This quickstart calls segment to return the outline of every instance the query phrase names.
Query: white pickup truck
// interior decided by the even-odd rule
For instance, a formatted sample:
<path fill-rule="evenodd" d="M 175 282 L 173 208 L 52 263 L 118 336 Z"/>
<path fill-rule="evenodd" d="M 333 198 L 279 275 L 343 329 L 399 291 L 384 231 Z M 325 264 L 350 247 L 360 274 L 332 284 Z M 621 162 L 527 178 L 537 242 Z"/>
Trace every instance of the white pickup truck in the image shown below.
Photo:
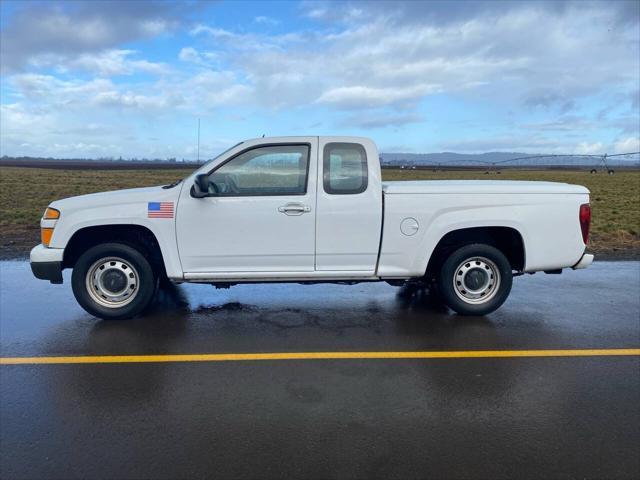
<path fill-rule="evenodd" d="M 590 221 L 589 192 L 585 187 L 559 183 L 511 181 L 410 181 L 382 182 L 377 147 L 366 137 L 307 137 L 256 138 L 237 144 L 184 179 L 171 185 L 98 193 L 51 202 L 41 221 L 42 243 L 31 251 L 31 267 L 35 277 L 61 284 L 63 268 L 73 268 L 71 285 L 77 301 L 89 314 L 106 319 L 128 318 L 141 313 L 152 302 L 160 280 L 211 284 L 223 288 L 239 283 L 276 282 L 304 283 L 385 281 L 393 285 L 414 282 L 432 287 L 449 307 L 461 314 L 484 315 L 497 309 L 508 297 L 514 275 L 539 271 L 558 273 L 564 268 L 586 268 L 594 257 L 585 253 Z"/>

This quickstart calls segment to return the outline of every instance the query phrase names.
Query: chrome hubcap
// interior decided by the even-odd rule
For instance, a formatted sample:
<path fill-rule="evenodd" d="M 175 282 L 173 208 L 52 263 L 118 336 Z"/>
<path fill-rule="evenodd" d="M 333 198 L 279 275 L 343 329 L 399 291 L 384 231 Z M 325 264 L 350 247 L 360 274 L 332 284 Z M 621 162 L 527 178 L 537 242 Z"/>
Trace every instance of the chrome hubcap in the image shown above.
<path fill-rule="evenodd" d="M 130 303 L 137 295 L 139 287 L 139 277 L 137 271 L 131 264 L 119 257 L 111 257 L 101 259 L 95 262 L 88 271 L 86 278 L 86 288 L 93 300 L 99 304 L 109 308 L 120 308 Z"/>
<path fill-rule="evenodd" d="M 456 295 L 466 303 L 477 304 L 485 303 L 495 296 L 499 288 L 501 279 L 499 270 L 496 264 L 492 261 L 484 257 L 473 257 L 464 261 L 456 268 L 453 280 L 453 285 Z"/>

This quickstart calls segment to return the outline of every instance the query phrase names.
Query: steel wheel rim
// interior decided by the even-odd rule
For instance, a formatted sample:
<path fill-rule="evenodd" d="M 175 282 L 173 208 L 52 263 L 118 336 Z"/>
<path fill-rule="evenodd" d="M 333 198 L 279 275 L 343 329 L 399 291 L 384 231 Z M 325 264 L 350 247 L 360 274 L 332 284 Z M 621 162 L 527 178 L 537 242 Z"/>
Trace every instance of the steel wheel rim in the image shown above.
<path fill-rule="evenodd" d="M 132 302 L 138 294 L 139 288 L 139 276 L 137 271 L 131 263 L 119 257 L 106 257 L 98 260 L 92 264 L 87 273 L 85 281 L 87 291 L 92 299 L 97 303 L 108 308 L 120 308 Z"/>
<path fill-rule="evenodd" d="M 495 262 L 485 257 L 472 257 L 461 262 L 455 270 L 453 281 L 454 291 L 459 298 L 466 303 L 473 304 L 482 304 L 487 302 L 494 298 L 499 289 L 501 281 L 501 277 L 499 269 Z"/>

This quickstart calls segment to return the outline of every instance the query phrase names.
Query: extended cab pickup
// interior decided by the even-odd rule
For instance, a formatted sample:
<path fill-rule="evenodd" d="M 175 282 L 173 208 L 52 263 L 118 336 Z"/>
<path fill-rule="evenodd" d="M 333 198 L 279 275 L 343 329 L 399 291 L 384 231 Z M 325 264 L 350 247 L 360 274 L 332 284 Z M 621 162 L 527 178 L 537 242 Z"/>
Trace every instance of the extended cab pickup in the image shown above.
<path fill-rule="evenodd" d="M 207 283 L 220 287 L 249 282 L 292 282 L 296 283 L 386 281 L 395 286 L 410 281 L 433 288 L 447 305 L 460 314 L 484 315 L 498 308 L 507 299 L 514 275 L 535 271 L 558 272 L 565 268 L 585 268 L 594 258 L 585 252 L 590 221 L 589 192 L 585 187 L 559 183 L 510 181 L 382 181 L 378 152 L 374 143 L 367 138 L 307 136 L 252 139 L 233 146 L 182 181 L 169 185 L 92 194 L 55 201 L 47 209 L 41 221 L 42 243 L 31 250 L 31 266 L 35 277 L 61 284 L 63 268 L 73 268 L 71 282 L 75 298 L 87 312 L 105 319 L 127 318 L 141 313 L 152 301 L 160 281 Z"/>

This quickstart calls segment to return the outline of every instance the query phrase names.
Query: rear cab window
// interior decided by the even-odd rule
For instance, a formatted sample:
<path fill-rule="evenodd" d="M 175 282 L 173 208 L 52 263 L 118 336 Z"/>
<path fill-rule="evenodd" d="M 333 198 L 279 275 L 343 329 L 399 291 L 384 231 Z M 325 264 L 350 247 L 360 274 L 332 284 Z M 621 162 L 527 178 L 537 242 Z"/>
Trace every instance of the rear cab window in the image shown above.
<path fill-rule="evenodd" d="M 368 181 L 368 171 L 366 153 L 362 145 L 355 143 L 329 143 L 325 145 L 323 153 L 323 187 L 325 192 L 329 194 L 340 195 L 358 194 L 363 192 L 367 189 Z"/>

